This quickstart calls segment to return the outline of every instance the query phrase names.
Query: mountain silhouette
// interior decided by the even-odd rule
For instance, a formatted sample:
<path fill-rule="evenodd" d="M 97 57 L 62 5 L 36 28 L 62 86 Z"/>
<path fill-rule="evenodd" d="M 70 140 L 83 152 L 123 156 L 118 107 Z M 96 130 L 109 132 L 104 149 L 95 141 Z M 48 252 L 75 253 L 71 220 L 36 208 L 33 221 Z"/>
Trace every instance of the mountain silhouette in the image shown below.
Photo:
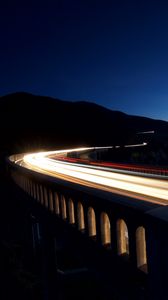
<path fill-rule="evenodd" d="M 132 116 L 119 111 L 113 111 L 99 105 L 92 103 L 83 101 L 75 102 L 65 101 L 48 97 L 40 96 L 36 96 L 28 93 L 20 92 L 0 97 L 0 125 L 1 141 L 0 149 L 1 153 L 10 154 L 16 152 L 21 152 L 42 149 L 51 149 L 69 146 L 81 146 L 88 145 L 93 146 L 98 145 L 112 145 L 128 143 L 129 140 L 139 132 L 154 130 L 156 135 L 164 140 L 168 133 L 168 122 L 137 116 Z"/>

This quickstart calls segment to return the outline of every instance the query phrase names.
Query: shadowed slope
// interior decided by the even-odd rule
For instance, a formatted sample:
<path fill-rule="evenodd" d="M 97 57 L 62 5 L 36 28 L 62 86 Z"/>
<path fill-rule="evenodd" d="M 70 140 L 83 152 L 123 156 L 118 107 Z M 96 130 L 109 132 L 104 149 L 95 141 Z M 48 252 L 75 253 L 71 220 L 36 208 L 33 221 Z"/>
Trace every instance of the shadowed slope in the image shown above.
<path fill-rule="evenodd" d="M 155 130 L 159 133 L 166 134 L 168 131 L 168 122 L 141 117 L 131 116 L 118 111 L 113 111 L 92 103 L 82 101 L 78 102 L 74 102 L 64 101 L 47 97 L 40 96 L 36 96 L 26 93 L 16 93 L 4 96 L 0 98 L 0 117 L 1 151 L 9 153 L 15 152 L 28 151 L 35 149 L 41 149 L 57 147 L 60 145 L 64 146 L 83 145 L 108 145 L 121 144 L 127 142 L 133 134 L 139 131 L 150 130 Z"/>

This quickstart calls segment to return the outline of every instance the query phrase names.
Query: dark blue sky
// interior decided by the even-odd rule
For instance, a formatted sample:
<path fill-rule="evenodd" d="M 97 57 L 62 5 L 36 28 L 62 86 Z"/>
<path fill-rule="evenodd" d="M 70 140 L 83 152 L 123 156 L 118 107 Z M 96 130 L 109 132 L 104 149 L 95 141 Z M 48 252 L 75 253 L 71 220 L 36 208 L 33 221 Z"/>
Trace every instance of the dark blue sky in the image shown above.
<path fill-rule="evenodd" d="M 168 120 L 168 3 L 164 0 L 131 0 L 107 0 L 75 0 L 17 1 L 10 0 L 0 4 L 0 95 L 18 91 L 25 91 L 41 95 L 46 95 L 68 100 L 85 100 L 97 103 L 114 110 L 120 110 L 129 114 L 142 115 L 159 119 Z"/>

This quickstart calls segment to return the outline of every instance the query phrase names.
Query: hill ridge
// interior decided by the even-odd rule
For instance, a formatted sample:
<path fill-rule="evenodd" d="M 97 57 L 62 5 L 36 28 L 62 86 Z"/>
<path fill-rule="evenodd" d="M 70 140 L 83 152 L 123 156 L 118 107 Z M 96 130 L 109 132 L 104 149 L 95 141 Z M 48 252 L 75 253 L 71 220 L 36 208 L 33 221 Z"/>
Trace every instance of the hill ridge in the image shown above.
<path fill-rule="evenodd" d="M 144 131 L 154 130 L 157 135 L 167 136 L 168 130 L 168 122 L 139 116 L 134 116 L 118 111 L 114 111 L 97 104 L 86 101 L 68 101 L 46 96 L 39 96 L 24 92 L 17 92 L 0 97 L 0 127 L 1 141 L 0 150 L 3 148 L 11 152 L 16 151 L 23 152 L 24 149 L 32 149 L 41 147 L 52 148 L 60 145 L 78 145 L 82 144 L 91 145 L 110 145 L 129 143 L 137 132 Z"/>

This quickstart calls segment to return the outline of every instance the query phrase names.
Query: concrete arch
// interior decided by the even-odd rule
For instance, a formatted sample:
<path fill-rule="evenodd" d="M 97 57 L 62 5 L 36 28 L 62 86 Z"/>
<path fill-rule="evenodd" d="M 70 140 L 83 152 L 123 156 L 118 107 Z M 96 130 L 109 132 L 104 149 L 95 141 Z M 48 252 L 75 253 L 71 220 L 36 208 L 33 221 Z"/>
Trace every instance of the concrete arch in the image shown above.
<path fill-rule="evenodd" d="M 37 198 L 36 191 L 36 183 L 33 183 L 33 196 L 35 200 Z"/>
<path fill-rule="evenodd" d="M 40 185 L 40 202 L 43 206 L 44 198 L 43 191 L 43 187 L 44 186 Z"/>
<path fill-rule="evenodd" d="M 24 181 L 24 190 L 27 191 L 27 178 L 25 176 Z"/>
<path fill-rule="evenodd" d="M 21 185 L 20 183 L 21 183 L 20 179 L 20 175 L 18 173 L 17 178 L 17 182 L 18 186 L 22 186 Z"/>
<path fill-rule="evenodd" d="M 55 212 L 58 216 L 60 213 L 60 208 L 59 197 L 58 193 L 55 192 L 54 195 L 54 200 Z"/>
<path fill-rule="evenodd" d="M 32 183 L 30 179 L 29 182 L 29 195 L 32 196 Z"/>
<path fill-rule="evenodd" d="M 23 176 L 21 176 L 20 179 L 20 185 L 22 189 L 23 187 Z"/>
<path fill-rule="evenodd" d="M 141 269 L 142 271 L 147 272 L 147 263 L 146 246 L 145 228 L 142 226 L 141 226 L 137 228 L 136 233 L 136 245 L 137 263 L 137 267 Z"/>
<path fill-rule="evenodd" d="M 117 246 L 118 254 L 120 255 L 125 254 L 129 254 L 129 240 L 128 229 L 126 224 L 124 220 L 122 219 L 121 219 L 117 220 L 116 228 L 117 230 Z"/>
<path fill-rule="evenodd" d="M 49 207 L 50 211 L 54 212 L 53 211 L 54 209 L 53 200 L 53 194 L 51 190 L 49 190 Z"/>
<path fill-rule="evenodd" d="M 24 189 L 24 178 L 25 177 L 21 176 L 21 188 Z"/>
<path fill-rule="evenodd" d="M 32 190 L 33 198 L 36 199 L 36 195 L 35 184 L 36 183 L 32 182 Z"/>
<path fill-rule="evenodd" d="M 33 184 L 31 179 L 30 182 L 30 196 L 33 197 Z"/>
<path fill-rule="evenodd" d="M 75 222 L 74 208 L 74 204 L 71 198 L 70 200 L 69 198 L 68 203 L 68 208 L 69 218 L 69 222 L 70 224 L 74 224 Z"/>
<path fill-rule="evenodd" d="M 37 199 L 38 203 L 40 200 L 39 187 L 38 183 L 37 185 L 36 183 L 36 191 Z"/>
<path fill-rule="evenodd" d="M 61 214 L 63 219 L 65 220 L 67 218 L 66 203 L 65 198 L 62 194 L 61 196 Z"/>
<path fill-rule="evenodd" d="M 25 178 L 25 191 L 27 192 L 28 191 L 27 184 L 27 178 Z"/>
<path fill-rule="evenodd" d="M 47 209 L 48 207 L 48 194 L 47 189 L 48 188 L 44 187 L 44 204 Z"/>
<path fill-rule="evenodd" d="M 25 190 L 25 185 L 26 179 L 24 175 L 23 180 L 23 190 Z"/>
<path fill-rule="evenodd" d="M 77 213 L 78 227 L 79 230 L 84 230 L 85 228 L 84 215 L 84 211 L 83 206 L 80 201 L 79 203 L 78 201 L 77 208 Z"/>
<path fill-rule="evenodd" d="M 25 178 L 25 189 L 26 193 L 28 189 L 27 186 L 27 178 Z"/>
<path fill-rule="evenodd" d="M 33 187 L 32 180 L 30 180 L 30 196 L 33 197 Z"/>
<path fill-rule="evenodd" d="M 29 179 L 27 177 L 27 192 L 29 195 Z"/>
<path fill-rule="evenodd" d="M 102 211 L 100 218 L 101 233 L 101 237 L 102 245 L 110 245 L 111 243 L 111 227 L 109 218 L 107 214 L 103 212 Z"/>
<path fill-rule="evenodd" d="M 22 175 L 21 180 L 21 186 L 24 191 L 24 177 Z"/>
<path fill-rule="evenodd" d="M 31 195 L 31 182 L 29 178 L 28 183 L 28 194 Z"/>
<path fill-rule="evenodd" d="M 26 178 L 24 176 L 23 183 L 23 188 L 25 192 L 26 189 Z"/>
<path fill-rule="evenodd" d="M 87 213 L 88 221 L 88 232 L 90 237 L 92 236 L 96 236 L 96 219 L 94 209 L 91 207 L 89 207 L 88 210 L 88 215 Z"/>
<path fill-rule="evenodd" d="M 29 179 L 27 179 L 27 192 L 29 195 Z"/>

